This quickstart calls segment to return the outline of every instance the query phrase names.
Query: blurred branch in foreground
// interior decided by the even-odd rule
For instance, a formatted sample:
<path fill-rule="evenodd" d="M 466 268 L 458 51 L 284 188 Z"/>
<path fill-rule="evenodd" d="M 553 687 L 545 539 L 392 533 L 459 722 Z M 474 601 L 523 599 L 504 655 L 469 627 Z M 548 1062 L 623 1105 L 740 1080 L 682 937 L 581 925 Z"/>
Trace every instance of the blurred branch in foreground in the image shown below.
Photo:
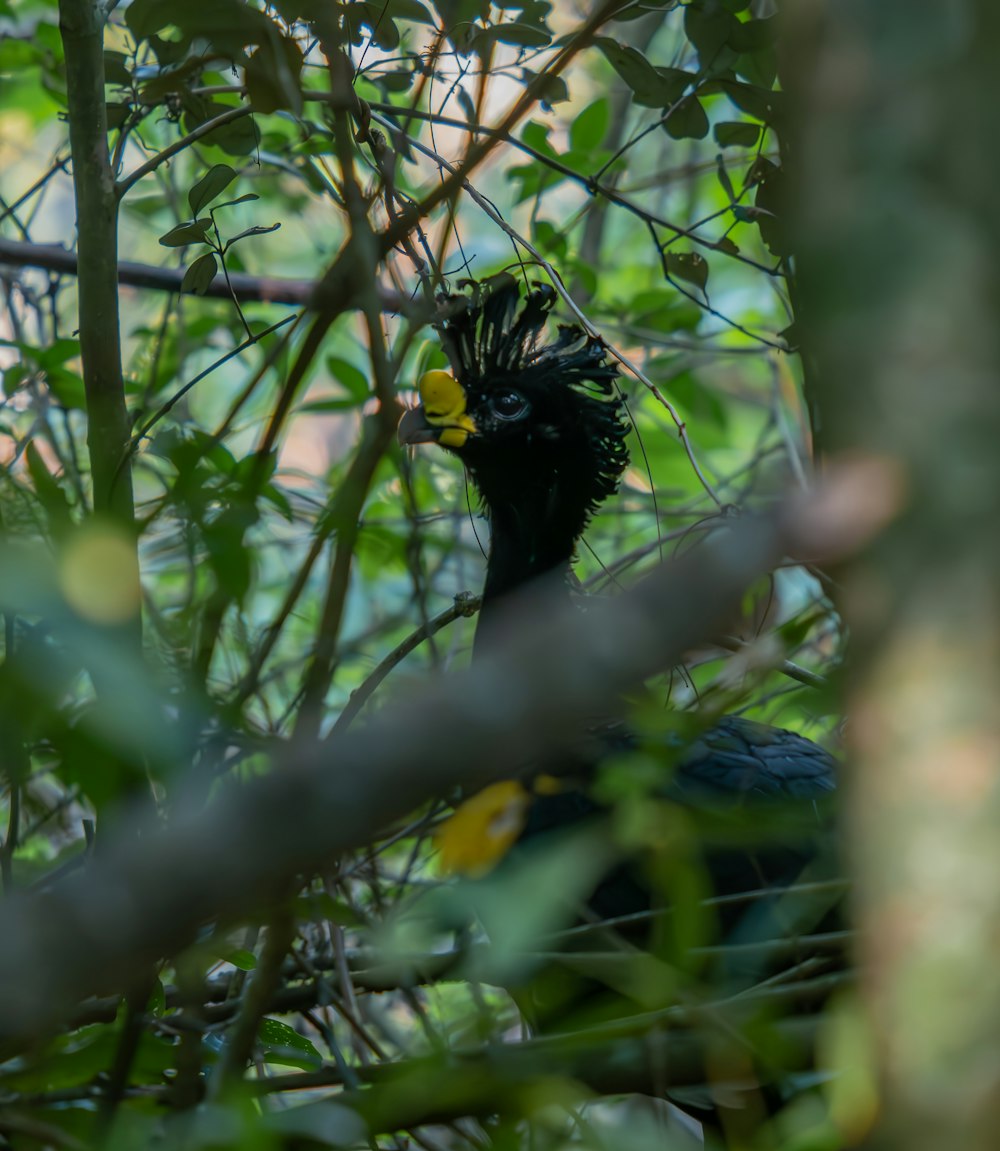
<path fill-rule="evenodd" d="M 557 749 L 596 713 L 608 713 L 622 691 L 657 670 L 674 663 L 733 609 L 749 582 L 787 555 L 832 557 L 855 549 L 895 511 L 898 494 L 891 477 L 876 460 L 850 466 L 809 497 L 789 502 L 774 516 L 738 522 L 711 544 L 668 564 L 614 601 L 593 606 L 584 618 L 536 591 L 514 609 L 524 615 L 495 655 L 464 674 L 437 682 L 406 702 L 387 708 L 368 729 L 278 751 L 276 770 L 194 813 L 179 813 L 167 831 L 140 842 L 114 842 L 83 873 L 42 895 L 15 897 L 0 912 L 0 1038 L 22 1044 L 64 1020 L 81 998 L 120 987 L 144 964 L 185 946 L 202 923 L 215 917 L 229 923 L 269 902 L 296 876 L 316 869 L 344 850 L 370 841 L 393 820 L 457 784 L 480 784 L 517 762 Z"/>
<path fill-rule="evenodd" d="M 844 595 L 853 636 L 849 734 L 857 754 L 846 797 L 857 884 L 863 994 L 882 1096 L 867 1118 L 880 1120 L 873 1145 L 922 1151 L 953 1145 L 979 1151 L 996 1147 L 1000 1110 L 997 1073 L 1000 978 L 996 955 L 1000 924 L 1000 727 L 1000 637 L 997 590 L 1000 579 L 1000 345 L 997 338 L 1000 230 L 994 205 L 1000 162 L 990 146 L 1000 91 L 995 49 L 1000 30 L 1000 9 L 988 2 L 903 7 L 876 2 L 788 5 L 801 22 L 788 61 L 795 73 L 783 78 L 800 116 L 798 221 L 806 335 L 818 358 L 830 447 L 876 452 L 895 461 L 910 494 L 906 512 L 848 575 Z"/>

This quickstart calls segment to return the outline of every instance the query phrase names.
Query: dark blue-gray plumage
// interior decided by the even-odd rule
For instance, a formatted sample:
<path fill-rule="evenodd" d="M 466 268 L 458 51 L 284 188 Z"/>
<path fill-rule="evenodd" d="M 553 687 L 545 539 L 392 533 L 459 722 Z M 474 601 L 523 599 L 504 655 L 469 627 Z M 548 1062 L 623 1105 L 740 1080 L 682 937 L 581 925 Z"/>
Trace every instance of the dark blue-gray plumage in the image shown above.
<path fill-rule="evenodd" d="M 488 644 L 498 616 L 497 605 L 508 593 L 541 576 L 561 575 L 568 578 L 576 544 L 594 511 L 616 490 L 628 461 L 624 407 L 615 388 L 616 369 L 599 341 L 573 326 L 560 326 L 556 340 L 545 344 L 542 333 L 557 296 L 543 285 L 522 296 L 514 277 L 503 274 L 443 300 L 442 343 L 454 373 L 454 382 L 438 374 L 420 390 L 424 403 L 405 416 L 399 437 L 403 443 L 437 441 L 461 458 L 476 487 L 492 532 L 476 653 Z M 823 801 L 836 787 L 836 760 L 822 748 L 798 734 L 729 715 L 695 736 L 664 736 L 662 796 L 696 810 L 724 812 L 746 807 L 760 814 L 786 805 L 794 811 L 784 842 L 751 850 L 729 848 L 708 852 L 707 866 L 718 894 L 728 894 L 793 881 L 810 853 L 809 837 L 819 838 L 828 818 Z M 535 797 L 523 835 L 530 838 L 596 816 L 603 808 L 590 797 L 587 784 L 601 755 L 632 748 L 636 741 L 626 726 L 616 725 L 596 733 L 589 753 L 558 769 L 567 782 L 562 791 Z M 649 893 L 631 878 L 624 884 L 607 879 L 591 898 L 591 908 L 603 918 L 632 913 L 649 903 Z"/>

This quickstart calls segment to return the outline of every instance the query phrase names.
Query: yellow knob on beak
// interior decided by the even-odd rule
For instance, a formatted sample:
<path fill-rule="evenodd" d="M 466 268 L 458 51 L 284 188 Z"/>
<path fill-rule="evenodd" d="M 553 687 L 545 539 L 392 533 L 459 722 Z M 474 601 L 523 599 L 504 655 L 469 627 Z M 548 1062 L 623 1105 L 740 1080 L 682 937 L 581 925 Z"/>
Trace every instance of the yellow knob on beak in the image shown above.
<path fill-rule="evenodd" d="M 417 386 L 422 403 L 405 414 L 399 425 L 398 437 L 401 444 L 411 444 L 425 442 L 436 442 L 446 447 L 459 448 L 464 445 L 469 435 L 476 432 L 476 425 L 466 411 L 466 394 L 460 383 L 444 370 L 432 370 L 422 376 Z"/>

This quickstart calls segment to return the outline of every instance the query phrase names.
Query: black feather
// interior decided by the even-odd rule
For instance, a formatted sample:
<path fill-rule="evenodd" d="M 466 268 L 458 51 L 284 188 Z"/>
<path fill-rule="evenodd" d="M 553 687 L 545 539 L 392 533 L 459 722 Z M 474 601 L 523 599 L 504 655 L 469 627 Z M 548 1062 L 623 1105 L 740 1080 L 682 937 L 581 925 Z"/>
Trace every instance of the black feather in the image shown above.
<path fill-rule="evenodd" d="M 576 325 L 560 325 L 554 342 L 544 343 L 543 336 L 557 297 L 551 286 L 535 285 L 522 300 L 517 280 L 504 272 L 479 284 L 466 283 L 466 294 L 442 296 L 441 302 L 446 318 L 437 328 L 455 376 L 466 391 L 469 412 L 481 427 L 481 435 L 462 452 L 488 509 L 505 486 L 522 493 L 526 483 L 537 488 L 566 479 L 566 473 L 578 472 L 578 483 L 570 490 L 564 483 L 560 498 L 576 536 L 599 505 L 616 491 L 629 459 L 625 440 L 629 427 L 616 385 L 617 367 L 608 360 L 604 344 Z M 513 430 L 494 426 L 486 410 L 490 395 L 513 386 L 533 402 L 533 440 L 546 440 L 535 453 L 526 450 L 531 441 L 527 435 L 521 451 L 512 451 Z"/>

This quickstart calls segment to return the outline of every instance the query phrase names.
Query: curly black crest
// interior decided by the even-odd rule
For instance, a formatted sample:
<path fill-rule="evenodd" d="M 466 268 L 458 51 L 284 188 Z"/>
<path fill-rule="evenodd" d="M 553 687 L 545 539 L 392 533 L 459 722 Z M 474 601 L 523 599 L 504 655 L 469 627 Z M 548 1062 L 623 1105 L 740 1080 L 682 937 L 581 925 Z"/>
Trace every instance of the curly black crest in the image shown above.
<path fill-rule="evenodd" d="M 523 299 L 515 277 L 504 272 L 470 288 L 467 295 L 446 295 L 442 301 L 447 317 L 437 328 L 454 373 L 468 395 L 469 409 L 483 428 L 479 443 L 464 455 L 488 500 L 487 453 L 512 452 L 515 436 L 506 428 L 495 427 L 484 413 L 489 399 L 512 387 L 527 398 L 532 408 L 522 440 L 522 464 L 529 444 L 552 460 L 572 451 L 580 464 L 580 493 L 590 514 L 615 490 L 628 463 L 624 406 L 615 389 L 617 367 L 608 362 L 603 344 L 575 325 L 559 325 L 556 340 L 545 344 L 542 336 L 557 296 L 549 285 L 535 285 Z"/>

